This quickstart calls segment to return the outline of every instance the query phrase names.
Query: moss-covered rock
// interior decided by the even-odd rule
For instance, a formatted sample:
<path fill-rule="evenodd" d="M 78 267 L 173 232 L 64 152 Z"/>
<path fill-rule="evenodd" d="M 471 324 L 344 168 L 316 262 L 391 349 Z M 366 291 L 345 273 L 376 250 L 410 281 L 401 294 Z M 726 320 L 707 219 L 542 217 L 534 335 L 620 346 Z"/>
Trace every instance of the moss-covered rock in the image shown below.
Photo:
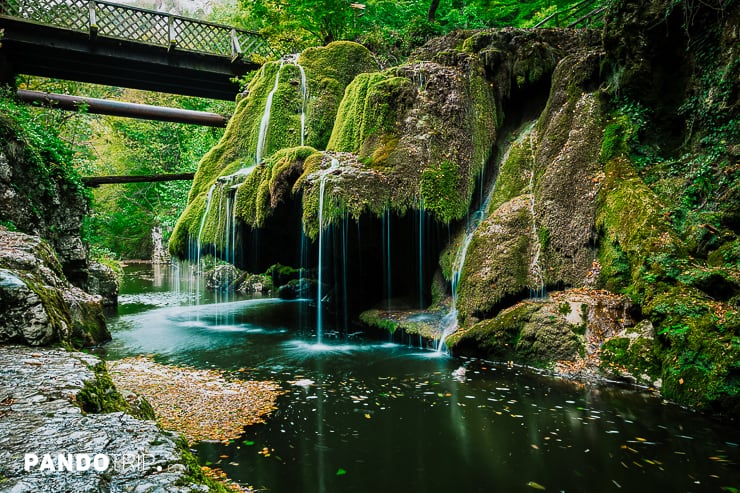
<path fill-rule="evenodd" d="M 0 319 L 0 341 L 18 341 L 32 345 L 43 345 L 57 342 L 71 346 L 91 345 L 110 339 L 102 309 L 102 300 L 100 296 L 93 296 L 71 285 L 65 277 L 60 263 L 55 253 L 47 242 L 36 237 L 0 229 Z"/>
<path fill-rule="evenodd" d="M 75 402 L 85 413 L 101 413 L 124 412 L 140 419 L 151 420 L 155 419 L 155 414 L 150 404 L 142 396 L 130 395 L 128 400 L 117 390 L 109 374 L 105 363 L 102 361 L 88 368 L 94 373 L 94 378 L 84 382 L 83 386 L 75 396 Z"/>
<path fill-rule="evenodd" d="M 655 341 L 655 330 L 650 320 L 646 319 L 636 325 L 625 329 L 613 337 L 605 341 L 601 346 L 601 369 L 608 378 L 614 378 L 628 381 L 639 384 L 659 387 L 663 384 L 660 379 L 661 371 L 660 355 Z"/>
<path fill-rule="evenodd" d="M 335 119 L 346 88 L 358 74 L 377 71 L 379 67 L 372 54 L 364 47 L 355 43 L 346 41 L 337 41 L 322 47 L 309 48 L 299 55 L 298 63 L 304 67 L 308 80 L 311 81 L 308 96 L 307 112 L 306 145 L 319 149 L 326 149 L 335 123 Z"/>
<path fill-rule="evenodd" d="M 201 236 L 201 245 L 212 244 L 218 250 L 224 248 L 226 215 L 206 211 L 210 196 L 214 211 L 222 210 L 229 195 L 236 204 L 234 216 L 253 227 L 261 227 L 273 208 L 285 198 L 282 194 L 289 189 L 297 175 L 287 184 L 285 179 L 306 157 L 315 151 L 309 147 L 299 147 L 304 143 L 322 150 L 328 141 L 330 129 L 345 88 L 357 74 L 378 69 L 368 50 L 356 43 L 339 42 L 320 48 L 309 49 L 298 57 L 267 63 L 255 74 L 248 87 L 246 96 L 240 100 L 219 144 L 208 152 L 200 162 L 189 195 L 187 208 L 178 221 L 170 240 L 169 252 L 179 257 L 187 257 L 189 244 Z M 304 70 L 307 85 L 304 92 L 300 67 Z M 305 111 L 305 118 L 303 139 L 301 133 L 301 115 Z"/>
<path fill-rule="evenodd" d="M 529 286 L 529 269 L 533 239 L 530 233 L 532 220 L 529 196 L 519 196 L 503 204 L 487 219 L 481 223 L 474 235 L 469 247 L 458 290 L 457 306 L 462 324 L 467 325 L 469 319 L 490 317 L 501 306 L 502 302 L 526 296 Z"/>
<path fill-rule="evenodd" d="M 484 320 L 467 329 L 454 334 L 447 339 L 446 344 L 456 353 L 465 353 L 473 348 L 480 348 L 487 358 L 498 360 L 510 360 L 519 363 L 536 365 L 542 367 L 550 367 L 556 360 L 571 360 L 576 357 L 582 344 L 581 337 L 573 331 L 573 327 L 563 315 L 557 312 L 557 308 L 549 304 L 533 302 L 523 302 L 500 312 L 495 318 Z"/>
<path fill-rule="evenodd" d="M 412 310 L 388 310 L 372 309 L 361 313 L 359 318 L 361 322 L 370 327 L 393 334 L 400 331 L 407 335 L 417 335 L 429 341 L 438 341 L 442 334 L 442 328 L 443 312 L 435 312 Z"/>
<path fill-rule="evenodd" d="M 367 172 L 376 174 L 378 188 L 359 198 L 361 207 L 373 213 L 389 208 L 402 215 L 407 209 L 422 207 L 440 221 L 447 222 L 464 217 L 470 202 L 476 180 L 490 156 L 490 148 L 495 136 L 495 100 L 479 64 L 467 59 L 459 66 L 449 66 L 431 62 L 412 63 L 378 73 L 361 75 L 347 88 L 328 147 L 329 150 L 357 154 L 357 160 Z M 345 195 L 341 202 L 350 202 L 348 193 L 344 193 L 340 178 L 336 188 L 339 195 Z M 378 195 L 388 200 L 380 209 Z"/>

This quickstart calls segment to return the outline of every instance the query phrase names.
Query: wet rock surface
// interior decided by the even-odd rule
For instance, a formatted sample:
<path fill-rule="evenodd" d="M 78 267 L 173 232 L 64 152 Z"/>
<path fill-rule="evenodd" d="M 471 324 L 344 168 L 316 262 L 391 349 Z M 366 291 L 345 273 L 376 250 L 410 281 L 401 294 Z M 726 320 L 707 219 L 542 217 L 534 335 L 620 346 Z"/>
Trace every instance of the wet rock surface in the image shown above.
<path fill-rule="evenodd" d="M 84 413 L 75 402 L 85 386 L 99 386 L 98 374 L 90 368 L 100 363 L 100 359 L 87 354 L 56 349 L 39 349 L 17 346 L 0 346 L 0 490 L 16 492 L 185 492 L 208 491 L 206 486 L 189 484 L 188 471 L 177 445 L 178 435 L 161 431 L 153 421 L 142 421 L 122 412 L 100 413 Z M 95 471 L 93 467 L 86 471 L 56 471 L 40 470 L 41 461 L 29 471 L 24 470 L 24 454 L 35 454 L 40 458 L 49 453 L 56 463 L 57 454 L 87 454 L 91 457 L 103 453 L 111 459 L 106 471 Z"/>
<path fill-rule="evenodd" d="M 110 339 L 102 311 L 101 298 L 87 293 L 69 283 L 65 277 L 60 262 L 49 244 L 38 237 L 0 229 L 0 328 L 0 342 L 15 341 L 33 345 L 41 345 L 57 342 L 72 344 L 92 344 Z"/>

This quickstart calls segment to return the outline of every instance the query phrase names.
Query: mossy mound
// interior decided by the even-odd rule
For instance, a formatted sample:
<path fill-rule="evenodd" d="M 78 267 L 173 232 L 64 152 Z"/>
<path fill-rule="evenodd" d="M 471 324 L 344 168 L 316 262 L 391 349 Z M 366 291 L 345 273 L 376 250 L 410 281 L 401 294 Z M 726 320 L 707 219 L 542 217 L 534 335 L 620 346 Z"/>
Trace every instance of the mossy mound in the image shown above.
<path fill-rule="evenodd" d="M 285 187 L 277 183 L 288 162 L 305 159 L 308 148 L 301 148 L 288 157 L 284 149 L 299 148 L 302 143 L 321 149 L 325 147 L 329 137 L 328 122 L 333 122 L 346 85 L 359 73 L 378 69 L 368 50 L 356 43 L 336 42 L 321 48 L 309 49 L 297 58 L 290 58 L 264 64 L 249 83 L 245 96 L 240 100 L 219 144 L 210 150 L 201 160 L 189 194 L 188 205 L 178 221 L 169 244 L 170 253 L 179 257 L 187 257 L 188 243 L 196 240 L 202 229 L 201 243 L 214 245 L 221 250 L 225 241 L 226 216 L 214 212 L 224 208 L 227 196 L 233 195 L 233 187 L 243 182 L 237 193 L 236 216 L 252 227 L 260 226 L 270 213 L 266 202 L 280 202 L 282 197 L 272 200 L 265 194 L 268 189 L 284 191 Z M 204 219 L 210 193 L 214 213 Z M 301 113 L 305 111 L 305 120 L 302 139 Z M 305 93 L 300 66 L 304 70 L 306 81 Z M 262 126 L 263 141 L 259 143 Z M 269 119 L 265 114 L 269 106 Z M 272 158 L 279 151 L 284 153 Z"/>
<path fill-rule="evenodd" d="M 443 314 L 440 312 L 430 312 L 415 310 L 387 310 L 371 309 L 360 314 L 360 321 L 370 327 L 385 331 L 392 335 L 397 331 L 401 331 L 407 335 L 417 335 L 429 341 L 438 341 L 442 334 L 442 318 Z"/>
<path fill-rule="evenodd" d="M 379 67 L 370 51 L 355 43 L 346 41 L 337 41 L 322 47 L 310 48 L 301 53 L 297 61 L 305 70 L 307 79 L 311 81 L 308 95 L 307 114 L 306 145 L 319 149 L 326 149 L 333 128 L 335 119 L 346 88 L 358 74 L 377 71 Z"/>
<path fill-rule="evenodd" d="M 555 68 L 550 98 L 536 125 L 526 124 L 516 132 L 502 160 L 488 209 L 489 218 L 479 226 L 469 247 L 458 290 L 458 307 L 462 324 L 467 326 L 469 317 L 482 318 L 491 316 L 504 303 L 523 298 L 529 290 L 540 291 L 542 286 L 586 286 L 588 272 L 597 256 L 595 222 L 598 192 L 602 172 L 598 154 L 601 144 L 603 121 L 601 103 L 596 95 L 586 91 L 597 72 L 599 55 L 593 51 L 566 57 Z M 450 249 L 442 257 L 443 272 L 449 279 L 452 270 Z M 458 250 L 455 241 L 451 246 L 454 253 Z"/>
<path fill-rule="evenodd" d="M 529 287 L 529 269 L 533 239 L 530 234 L 532 218 L 530 208 L 530 197 L 525 195 L 513 199 L 503 204 L 487 219 L 478 227 L 470 244 L 461 277 L 462 281 L 459 286 L 457 305 L 460 320 L 463 326 L 469 325 L 470 321 L 489 317 L 507 301 L 525 296 Z"/>
<path fill-rule="evenodd" d="M 668 222 L 663 204 L 649 187 L 637 175 L 632 164 L 621 152 L 606 163 L 606 174 L 599 212 L 598 223 L 604 236 L 601 257 L 603 283 L 615 289 L 627 289 L 633 299 L 642 306 L 643 314 L 652 321 L 658 335 L 652 349 L 659 359 L 660 365 L 643 365 L 650 376 L 663 379 L 662 393 L 667 397 L 688 405 L 737 412 L 740 399 L 740 346 L 737 342 L 740 335 L 740 316 L 736 305 L 715 300 L 695 286 L 703 286 L 711 271 L 698 259 L 691 259 L 685 245 Z M 624 343 L 614 342 L 605 359 L 616 364 L 634 363 L 646 349 L 642 347 L 633 350 L 632 345 L 624 347 Z M 724 273 L 728 280 L 735 279 L 732 269 Z"/>
<path fill-rule="evenodd" d="M 534 302 L 522 302 L 499 313 L 496 317 L 479 322 L 468 329 L 459 331 L 448 338 L 445 343 L 456 353 L 464 354 L 470 350 L 477 352 L 478 348 L 482 350 L 487 358 L 500 361 L 504 360 L 550 368 L 557 360 L 574 360 L 583 346 L 583 337 L 574 331 L 574 327 L 554 305 Z"/>
<path fill-rule="evenodd" d="M 381 175 L 379 182 L 390 188 L 389 192 L 378 190 L 361 198 L 371 212 L 377 212 L 377 199 L 373 196 L 379 193 L 389 198 L 386 207 L 402 215 L 407 209 L 422 207 L 440 221 L 449 222 L 464 217 L 470 203 L 476 179 L 489 159 L 496 126 L 493 94 L 479 65 L 471 62 L 466 67 L 471 70 L 465 74 L 460 66 L 448 66 L 430 62 L 419 62 L 389 69 L 383 72 L 358 76 L 347 88 L 328 147 L 330 151 L 354 153 L 365 168 Z"/>

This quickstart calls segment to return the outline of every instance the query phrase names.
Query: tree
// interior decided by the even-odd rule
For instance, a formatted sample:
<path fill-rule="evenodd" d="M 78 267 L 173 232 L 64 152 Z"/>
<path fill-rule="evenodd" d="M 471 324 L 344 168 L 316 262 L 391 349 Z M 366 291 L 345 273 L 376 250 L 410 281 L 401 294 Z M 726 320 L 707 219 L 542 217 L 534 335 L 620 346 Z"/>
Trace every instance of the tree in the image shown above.
<path fill-rule="evenodd" d="M 262 30 L 278 31 L 282 34 L 291 34 L 300 39 L 304 34 L 295 30 L 306 32 L 313 40 L 313 44 L 327 44 L 333 41 L 353 38 L 355 11 L 347 0 L 296 0 L 292 1 L 276 0 L 240 0 L 240 5 L 243 10 L 248 13 L 252 22 L 261 24 Z"/>

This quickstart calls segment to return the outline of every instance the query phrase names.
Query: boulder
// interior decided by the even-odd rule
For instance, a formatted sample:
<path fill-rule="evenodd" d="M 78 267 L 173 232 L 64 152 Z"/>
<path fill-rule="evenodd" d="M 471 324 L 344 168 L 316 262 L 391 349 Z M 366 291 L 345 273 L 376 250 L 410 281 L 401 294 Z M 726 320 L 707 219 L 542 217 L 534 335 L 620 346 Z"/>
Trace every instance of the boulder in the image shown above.
<path fill-rule="evenodd" d="M 64 275 L 60 262 L 49 244 L 40 238 L 22 233 L 0 230 L 0 329 L 0 342 L 17 341 L 32 345 L 41 345 L 59 342 L 70 345 L 87 345 L 99 343 L 110 339 L 102 309 L 102 298 L 85 292 L 69 283 Z"/>

